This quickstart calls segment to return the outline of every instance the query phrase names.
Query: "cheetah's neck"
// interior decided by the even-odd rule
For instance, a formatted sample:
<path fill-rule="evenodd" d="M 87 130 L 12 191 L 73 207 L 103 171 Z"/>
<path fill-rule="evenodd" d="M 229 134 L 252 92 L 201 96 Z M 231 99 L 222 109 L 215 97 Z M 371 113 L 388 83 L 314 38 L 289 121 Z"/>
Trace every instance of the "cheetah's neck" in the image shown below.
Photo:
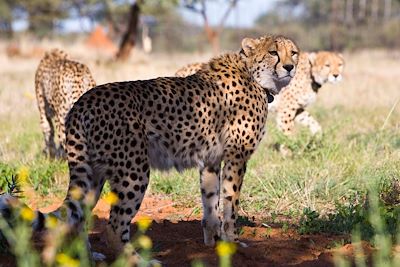
<path fill-rule="evenodd" d="M 316 82 L 314 77 L 312 73 L 312 64 L 308 59 L 308 55 L 309 54 L 305 53 L 306 58 L 303 60 L 305 60 L 305 64 L 307 64 L 307 71 L 309 74 L 309 78 L 311 82 L 311 89 L 316 93 L 318 92 L 322 85 L 320 83 Z"/>
<path fill-rule="evenodd" d="M 270 94 L 268 89 L 261 86 L 254 78 L 242 57 L 239 52 L 232 52 L 221 55 L 212 59 L 206 64 L 204 64 L 202 70 L 198 73 L 209 78 L 211 77 L 217 85 L 221 80 L 225 80 L 232 79 L 234 75 L 234 77 L 242 82 L 248 87 L 256 88 L 259 90 L 264 91 L 267 97 L 269 103 L 273 101 L 274 97 Z"/>

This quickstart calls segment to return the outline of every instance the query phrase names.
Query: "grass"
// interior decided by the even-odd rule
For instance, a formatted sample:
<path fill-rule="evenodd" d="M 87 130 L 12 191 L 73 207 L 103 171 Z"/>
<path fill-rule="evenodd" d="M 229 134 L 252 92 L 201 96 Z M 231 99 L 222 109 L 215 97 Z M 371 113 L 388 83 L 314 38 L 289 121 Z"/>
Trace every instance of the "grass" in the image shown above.
<path fill-rule="evenodd" d="M 346 55 L 345 80 L 337 86 L 328 85 L 323 87 L 317 103 L 309 110 L 321 123 L 325 133 L 319 137 L 313 137 L 304 129 L 299 128 L 296 136 L 290 140 L 284 137 L 276 130 L 273 115 L 268 118 L 268 133 L 249 162 L 242 192 L 241 199 L 243 210 L 247 213 L 266 220 L 279 216 L 284 216 L 297 224 L 305 214 L 315 212 L 320 217 L 327 216 L 347 204 L 356 194 L 366 195 L 368 184 L 400 178 L 400 105 L 393 107 L 399 97 L 399 87 L 396 82 L 400 67 L 396 58 L 383 51 L 363 51 Z M 50 193 L 62 197 L 65 193 L 68 180 L 66 163 L 61 161 L 50 161 L 42 155 L 43 138 L 39 126 L 38 113 L 34 97 L 33 82 L 34 73 L 39 58 L 20 59 L 9 59 L 0 54 L 0 174 L 7 177 L 17 172 L 23 165 L 29 169 L 29 182 L 38 193 L 44 196 Z M 95 53 L 89 53 L 78 46 L 71 46 L 67 51 L 89 65 L 96 80 L 100 83 L 111 81 L 141 79 L 164 75 L 172 75 L 177 68 L 189 62 L 206 59 L 209 55 L 142 55 L 137 52 L 127 63 L 109 63 L 105 57 Z M 152 171 L 149 193 L 168 195 L 181 205 L 201 207 L 198 170 L 188 170 L 181 173 Z M 293 155 L 284 157 L 273 147 L 277 142 L 284 143 L 293 150 Z M 0 179 L 0 187 L 5 185 Z"/>
<path fill-rule="evenodd" d="M 67 223 L 60 220 L 53 216 L 48 217 L 44 220 L 48 231 L 44 235 L 42 253 L 41 255 L 31 242 L 32 232 L 31 224 L 36 214 L 28 207 L 17 201 L 12 203 L 13 209 L 6 217 L 0 216 L 0 254 L 12 254 L 15 258 L 15 264 L 20 267 L 31 266 L 67 266 L 71 267 L 84 266 L 93 266 L 89 260 L 88 247 L 86 242 L 88 233 L 87 231 L 93 223 L 88 206 L 84 207 L 84 216 L 88 218 L 84 230 L 77 234 L 70 227 Z M 137 223 L 138 229 L 131 241 L 112 264 L 101 263 L 101 266 L 149 266 L 152 253 L 152 240 L 144 234 L 152 222 L 150 218 L 141 218 Z M 140 257 L 135 257 L 135 251 L 140 251 Z M 119 199 L 115 195 L 114 199 Z M 160 265 L 151 265 L 154 266 L 162 266 Z"/>

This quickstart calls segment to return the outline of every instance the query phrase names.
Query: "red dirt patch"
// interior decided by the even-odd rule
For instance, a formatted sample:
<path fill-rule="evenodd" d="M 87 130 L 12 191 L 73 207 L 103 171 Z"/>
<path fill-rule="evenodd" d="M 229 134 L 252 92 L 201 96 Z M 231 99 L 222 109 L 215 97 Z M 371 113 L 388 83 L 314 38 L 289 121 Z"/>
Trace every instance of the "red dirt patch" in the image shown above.
<path fill-rule="evenodd" d="M 334 253 L 340 253 L 349 258 L 354 258 L 354 250 L 352 245 L 346 245 L 338 249 L 329 249 L 335 242 L 339 241 L 344 237 L 321 234 L 317 235 L 299 235 L 294 229 L 284 230 L 277 227 L 267 228 L 255 222 L 255 226 L 244 226 L 241 240 L 250 246 L 246 248 L 239 248 L 233 259 L 233 266 L 249 266 L 253 267 L 266 266 L 328 267 L 333 265 Z M 208 266 L 218 266 L 218 260 L 214 248 L 206 247 L 203 243 L 203 236 L 200 222 L 201 214 L 194 214 L 195 209 L 177 207 L 171 200 L 152 196 L 145 199 L 135 220 L 141 216 L 150 216 L 154 220 L 147 234 L 153 239 L 154 257 L 167 266 L 191 266 L 191 262 L 196 259 L 200 260 Z M 94 209 L 94 229 L 90 235 L 90 239 L 93 249 L 106 255 L 108 260 L 112 260 L 113 256 L 108 252 L 106 243 L 103 237 L 108 217 L 109 205 L 101 199 Z M 53 205 L 41 210 L 47 212 L 55 209 L 61 204 L 61 200 L 55 200 Z M 13 266 L 9 258 L 0 257 L 0 266 Z M 372 249 L 367 243 L 363 243 L 364 251 L 371 255 Z M 132 234 L 136 232 L 136 227 L 133 222 L 131 226 Z M 40 246 L 40 238 L 35 238 L 36 244 Z M 34 200 L 31 204 L 35 205 Z"/>

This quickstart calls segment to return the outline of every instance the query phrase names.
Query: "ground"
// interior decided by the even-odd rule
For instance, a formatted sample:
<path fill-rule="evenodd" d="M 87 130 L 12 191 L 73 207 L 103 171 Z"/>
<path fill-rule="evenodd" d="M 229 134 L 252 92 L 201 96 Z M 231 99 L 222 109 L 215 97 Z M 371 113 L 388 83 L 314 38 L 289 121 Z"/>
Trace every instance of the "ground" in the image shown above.
<path fill-rule="evenodd" d="M 233 258 L 236 266 L 334 266 L 332 262 L 337 252 L 352 253 L 349 235 L 329 235 L 324 233 L 327 228 L 320 225 L 303 225 L 299 223 L 308 210 L 315 211 L 322 217 L 338 212 L 344 214 L 344 218 L 351 218 L 351 207 L 359 203 L 371 185 L 378 184 L 378 188 L 387 188 L 387 182 L 400 179 L 400 110 L 398 77 L 400 70 L 400 52 L 377 50 L 344 53 L 346 61 L 343 82 L 335 86 L 329 85 L 322 88 L 317 103 L 309 110 L 323 126 L 324 134 L 319 138 L 313 138 L 304 129 L 298 128 L 296 137 L 289 140 L 278 133 L 272 114 L 267 123 L 268 133 L 249 163 L 242 190 L 240 215 L 256 225 L 244 226 L 242 236 L 250 245 L 248 249 L 240 248 Z M 32 207 L 51 209 L 59 205 L 65 194 L 68 178 L 66 162 L 60 161 L 50 161 L 41 154 L 43 143 L 34 93 L 34 72 L 40 59 L 34 54 L 28 58 L 32 47 L 29 41 L 20 41 L 24 57 L 8 58 L 5 52 L 6 43 L 0 43 L 0 187 L 4 186 L 4 178 L 12 174 L 26 172 L 29 190 L 34 191 L 38 198 L 27 197 L 25 201 Z M 189 265 L 194 258 L 201 258 L 211 266 L 215 266 L 217 259 L 214 249 L 205 247 L 202 243 L 202 231 L 199 220 L 201 216 L 201 204 L 197 170 L 188 170 L 181 173 L 152 171 L 145 203 L 139 212 L 151 216 L 155 221 L 148 233 L 154 242 L 155 257 L 171 266 Z M 177 69 L 188 63 L 205 61 L 210 54 L 153 54 L 147 55 L 135 50 L 128 62 L 118 63 L 111 61 L 111 54 L 101 53 L 93 49 L 87 49 L 84 45 L 49 42 L 40 44 L 41 48 L 58 47 L 64 48 L 73 57 L 88 65 L 98 84 L 113 81 L 133 80 L 173 75 Z M 94 214 L 98 216 L 92 238 L 95 248 L 102 252 L 104 241 L 100 239 L 107 215 L 107 206 L 101 201 Z M 284 142 L 293 152 L 291 156 L 283 156 L 274 148 L 278 142 Z M 317 233 L 312 235 L 298 234 L 301 225 L 303 230 Z M 329 226 L 340 230 L 341 224 Z M 8 260 L 1 257 L 0 266 Z"/>
<path fill-rule="evenodd" d="M 263 266 L 275 267 L 282 266 L 324 267 L 335 266 L 335 256 L 339 253 L 351 259 L 355 257 L 352 245 L 337 246 L 345 241 L 349 236 L 341 235 L 315 234 L 311 235 L 299 235 L 295 229 L 283 229 L 282 225 L 276 224 L 269 225 L 256 220 L 250 220 L 242 226 L 241 240 L 247 243 L 248 248 L 239 248 L 233 259 L 233 266 L 250 266 L 254 267 Z M 137 216 L 132 222 L 132 230 L 136 231 L 135 221 L 144 216 L 149 216 L 154 220 L 147 233 L 153 241 L 153 256 L 167 266 L 190 266 L 195 261 L 201 261 L 207 266 L 218 266 L 218 258 L 215 252 L 215 248 L 206 247 L 203 243 L 202 230 L 200 226 L 201 215 L 193 208 L 184 207 L 164 196 L 147 196 Z M 105 254 L 110 262 L 115 258 L 107 251 L 104 234 L 110 207 L 104 200 L 100 200 L 94 210 L 94 227 L 90 235 L 90 240 L 95 251 Z M 52 204 L 40 210 L 46 212 L 54 210 L 62 203 L 62 199 L 53 198 Z M 37 203 L 43 201 L 42 197 L 32 195 L 28 204 L 32 207 L 37 207 Z M 0 266 L 15 266 L 11 257 L 7 257 L 0 259 Z M 33 238 L 39 248 L 43 242 L 41 238 L 43 233 L 39 233 Z M 363 244 L 367 252 L 373 251 L 368 244 Z"/>

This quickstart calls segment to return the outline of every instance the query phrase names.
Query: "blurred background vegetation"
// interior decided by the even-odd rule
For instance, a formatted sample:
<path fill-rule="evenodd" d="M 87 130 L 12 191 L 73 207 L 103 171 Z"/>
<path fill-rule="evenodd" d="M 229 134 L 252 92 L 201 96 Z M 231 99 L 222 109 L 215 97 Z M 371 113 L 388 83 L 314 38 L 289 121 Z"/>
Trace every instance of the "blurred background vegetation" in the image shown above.
<path fill-rule="evenodd" d="M 187 52 L 212 50 L 217 54 L 220 50 L 237 49 L 239 41 L 245 36 L 257 36 L 269 33 L 279 33 L 295 39 L 302 48 L 307 50 L 328 49 L 338 50 L 364 48 L 391 48 L 400 46 L 400 0 L 277 0 L 273 1 L 259 0 L 256 5 L 269 7 L 264 14 L 260 15 L 252 26 L 226 25 L 226 19 L 230 16 L 242 16 L 240 8 L 246 0 L 139 0 L 135 1 L 123 0 L 0 0 L 0 38 L 17 40 L 22 36 L 29 36 L 34 40 L 59 38 L 70 41 L 86 36 L 99 24 L 103 27 L 107 35 L 119 48 L 116 54 L 118 59 L 126 57 L 132 47 L 146 46 L 146 39 L 151 41 L 151 51 L 187 51 Z M 219 1 L 221 9 L 218 23 L 210 23 L 209 5 Z M 195 23 L 182 15 L 185 10 L 201 18 L 201 23 Z M 75 21 L 80 25 L 79 29 L 72 32 L 68 28 L 66 21 Z"/>

